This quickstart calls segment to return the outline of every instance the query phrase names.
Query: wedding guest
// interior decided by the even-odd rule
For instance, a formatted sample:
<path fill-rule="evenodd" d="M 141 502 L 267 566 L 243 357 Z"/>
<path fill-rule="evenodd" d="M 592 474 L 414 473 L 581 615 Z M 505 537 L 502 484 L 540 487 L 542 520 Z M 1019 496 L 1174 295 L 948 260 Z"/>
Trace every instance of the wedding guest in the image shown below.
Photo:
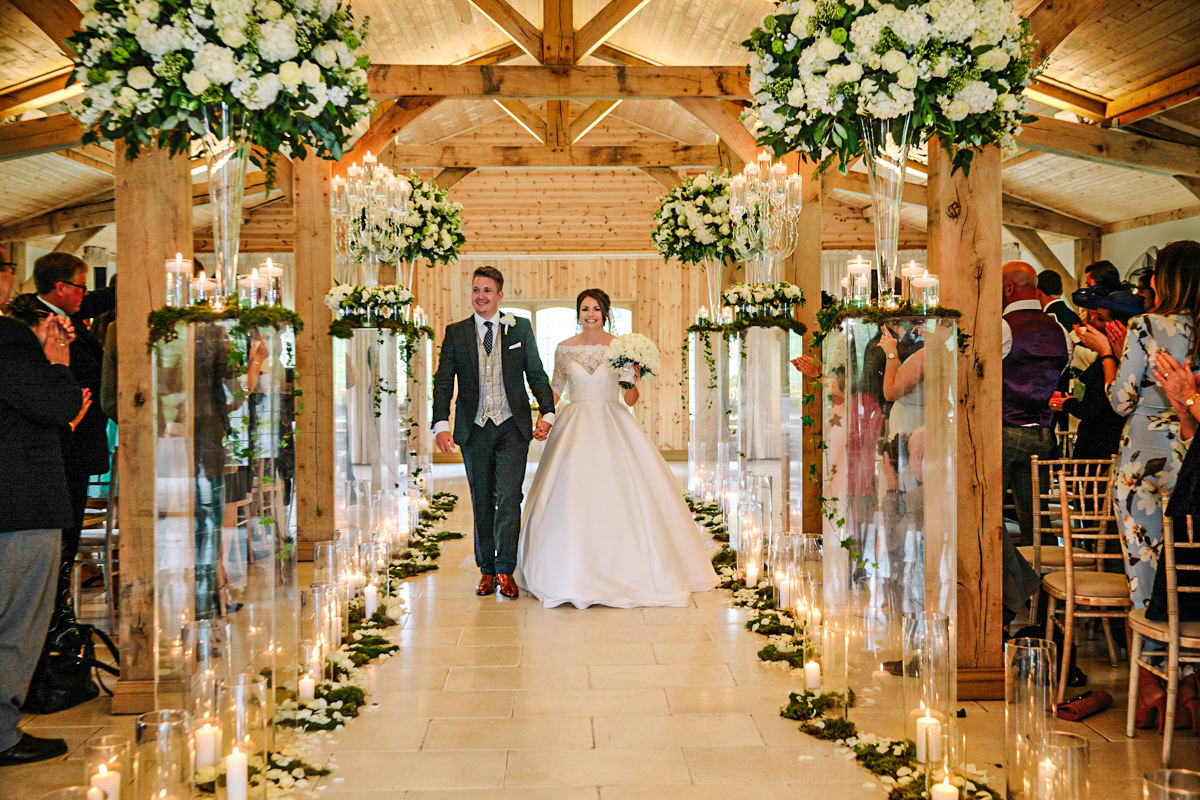
<path fill-rule="evenodd" d="M 106 416 L 96 402 L 75 430 L 64 436 L 63 453 L 71 498 L 72 524 L 64 527 L 58 593 L 51 631 L 57 631 L 74 624 L 74 614 L 71 604 L 71 574 L 78 549 L 87 498 L 87 489 L 90 477 L 108 472 L 110 465 Z M 39 302 L 55 314 L 70 317 L 78 312 L 87 291 L 88 264 L 70 253 L 49 253 L 36 260 L 33 275 Z M 98 400 L 101 390 L 103 347 L 81 326 L 76 326 L 75 337 L 71 344 L 71 371 L 77 382 Z"/>
<path fill-rule="evenodd" d="M 1110 292 L 1119 291 L 1126 288 L 1116 267 L 1109 260 L 1101 260 L 1088 265 L 1084 269 L 1086 286 L 1101 285 Z"/>
<path fill-rule="evenodd" d="M 1053 317 L 1068 331 L 1072 330 L 1075 326 L 1082 324 L 1080 316 L 1062 299 L 1063 287 L 1062 277 L 1055 271 L 1047 269 L 1039 273 L 1037 277 L 1037 297 L 1044 311 Z"/>
<path fill-rule="evenodd" d="M 69 370 L 71 325 L 66 319 L 50 313 L 30 294 L 13 299 L 0 318 L 0 452 L 0 766 L 24 764 L 62 756 L 68 751 L 63 739 L 35 737 L 18 729 L 19 711 L 44 644 L 53 609 L 62 529 L 74 523 L 60 442 L 60 430 L 79 420 L 88 400 Z"/>
<path fill-rule="evenodd" d="M 1164 353 L 1179 363 L 1196 363 L 1195 313 L 1200 306 L 1200 243 L 1179 240 L 1164 247 L 1157 254 L 1152 284 L 1156 298 L 1145 314 L 1131 317 L 1119 362 L 1107 336 L 1092 325 L 1080 330 L 1083 344 L 1099 353 L 1113 410 L 1128 418 L 1119 451 L 1112 491 L 1119 530 L 1124 538 L 1129 556 L 1125 564 L 1135 609 L 1144 607 L 1150 595 L 1162 537 L 1161 495 L 1172 490 L 1187 446 L 1180 438 L 1180 418 L 1163 388 L 1153 378 L 1157 354 Z"/>
<path fill-rule="evenodd" d="M 1067 333 L 1055 319 L 1044 312 L 1037 298 L 1036 272 L 1027 262 L 1011 261 L 1003 265 L 1002 289 L 1005 304 L 1002 315 L 1002 465 L 1004 490 L 1013 492 L 1022 544 L 1032 543 L 1033 508 L 1030 457 L 1053 458 L 1056 449 L 1055 435 L 1050 427 L 1052 413 L 1048 403 L 1071 356 L 1073 344 Z M 1017 551 L 1011 536 L 1004 530 L 1004 598 L 1006 623 L 1022 608 L 1039 583 L 1038 577 Z"/>
<path fill-rule="evenodd" d="M 16 263 L 8 259 L 7 251 L 0 246 L 0 307 L 7 303 L 15 281 L 15 275 Z"/>
<path fill-rule="evenodd" d="M 1102 359 L 1094 358 L 1089 366 L 1080 372 L 1075 380 L 1081 384 L 1082 392 L 1066 395 L 1056 392 L 1049 403 L 1051 409 L 1065 412 L 1079 419 L 1073 458 L 1086 459 L 1110 459 L 1118 451 L 1126 419 L 1114 411 L 1106 393 L 1105 376 Z M 1131 316 L 1144 312 L 1142 298 L 1127 291 L 1109 293 L 1102 285 L 1077 289 L 1072 298 L 1077 307 L 1084 309 L 1091 326 L 1101 330 L 1109 322 L 1118 321 L 1126 325 Z"/>

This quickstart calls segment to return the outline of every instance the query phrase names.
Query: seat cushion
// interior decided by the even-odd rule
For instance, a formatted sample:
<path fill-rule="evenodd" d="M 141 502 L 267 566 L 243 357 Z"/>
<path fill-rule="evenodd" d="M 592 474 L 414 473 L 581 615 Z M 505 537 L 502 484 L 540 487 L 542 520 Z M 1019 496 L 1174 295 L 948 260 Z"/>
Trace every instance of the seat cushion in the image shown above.
<path fill-rule="evenodd" d="M 1040 551 L 1040 564 L 1043 569 L 1048 568 L 1062 569 L 1065 564 L 1065 548 L 1061 546 L 1041 546 Z M 1034 549 L 1032 545 L 1018 547 L 1017 549 L 1021 556 L 1032 566 L 1034 562 Z M 1077 565 L 1089 565 L 1095 562 L 1094 557 L 1083 554 L 1075 553 L 1073 562 Z"/>
<path fill-rule="evenodd" d="M 1127 603 L 1131 602 L 1130 593 L 1126 576 L 1119 573 L 1084 571 L 1078 570 L 1074 572 L 1076 601 L 1098 600 L 1100 605 L 1120 605 L 1118 601 L 1123 600 Z M 1059 597 L 1066 597 L 1066 572 L 1053 572 L 1044 576 L 1043 582 L 1049 592 Z"/>
<path fill-rule="evenodd" d="M 1158 641 L 1167 641 L 1168 622 L 1149 620 L 1146 616 L 1146 608 L 1131 611 L 1128 616 L 1129 624 L 1135 631 Z M 1181 622 L 1180 627 L 1181 645 L 1185 647 L 1200 647 L 1200 622 Z"/>

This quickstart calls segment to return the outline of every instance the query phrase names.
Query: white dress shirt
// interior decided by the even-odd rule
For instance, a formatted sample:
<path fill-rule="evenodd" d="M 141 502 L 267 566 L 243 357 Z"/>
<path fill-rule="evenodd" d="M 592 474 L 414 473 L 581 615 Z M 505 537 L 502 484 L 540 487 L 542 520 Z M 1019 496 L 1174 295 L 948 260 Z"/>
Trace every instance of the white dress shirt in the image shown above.
<path fill-rule="evenodd" d="M 1044 311 L 1038 299 L 1030 299 L 1012 302 L 1003 308 L 1001 321 L 1002 333 L 1001 355 L 1003 359 L 1010 353 L 1012 345 L 1012 335 L 1010 326 L 1002 317 L 1013 311 L 1024 310 Z M 1067 364 L 1071 363 L 1075 345 L 1066 329 L 1050 315 L 1046 315 L 1062 329 L 1067 348 Z"/>

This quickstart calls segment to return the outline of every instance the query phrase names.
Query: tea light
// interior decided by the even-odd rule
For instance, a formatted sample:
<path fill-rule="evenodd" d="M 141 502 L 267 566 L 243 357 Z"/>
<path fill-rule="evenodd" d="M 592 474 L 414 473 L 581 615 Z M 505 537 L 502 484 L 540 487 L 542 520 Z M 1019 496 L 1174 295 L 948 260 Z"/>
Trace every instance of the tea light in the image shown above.
<path fill-rule="evenodd" d="M 958 788 L 950 783 L 949 776 L 946 776 L 941 784 L 933 784 L 930 788 L 930 796 L 931 800 L 959 800 L 960 794 Z"/>
<path fill-rule="evenodd" d="M 926 707 L 924 715 L 916 720 L 916 756 L 918 761 L 924 763 L 937 762 L 941 756 L 941 721 L 931 716 L 930 711 Z"/>
<path fill-rule="evenodd" d="M 85 800 L 106 800 L 106 793 L 100 788 L 94 786 L 89 788 L 85 796 Z"/>
<path fill-rule="evenodd" d="M 848 299 L 850 292 L 850 277 L 844 277 L 840 279 L 841 295 L 843 299 Z"/>
<path fill-rule="evenodd" d="M 204 270 L 201 270 L 196 277 L 189 283 L 191 304 L 203 303 L 208 302 L 212 299 L 217 286 L 216 281 L 207 278 Z"/>
<path fill-rule="evenodd" d="M 811 691 L 819 691 L 821 687 L 821 671 L 819 663 L 814 660 L 810 660 L 804 664 L 805 688 Z"/>
<path fill-rule="evenodd" d="M 226 800 L 247 800 L 248 790 L 248 757 L 235 746 L 230 754 L 225 757 L 226 783 Z"/>
<path fill-rule="evenodd" d="M 911 286 L 911 281 L 915 278 L 922 276 L 925 271 L 924 266 L 913 260 L 911 260 L 902 266 L 900 273 L 901 274 L 902 300 L 912 301 Z"/>
<path fill-rule="evenodd" d="M 860 255 L 856 255 L 854 259 L 848 262 L 848 270 L 852 278 L 868 274 L 872 267 L 871 263 L 867 261 Z"/>
<path fill-rule="evenodd" d="M 870 285 L 869 276 L 864 273 L 856 276 L 853 281 L 853 289 L 851 297 L 851 304 L 857 306 L 864 306 L 868 304 L 870 297 Z"/>
<path fill-rule="evenodd" d="M 1039 761 L 1037 772 L 1038 796 L 1044 798 L 1051 798 L 1054 796 L 1057 780 L 1057 766 L 1048 758 Z"/>
<path fill-rule="evenodd" d="M 195 731 L 196 767 L 201 768 L 215 766 L 219 763 L 219 755 L 222 738 L 222 730 L 220 726 L 206 723 Z"/>
<path fill-rule="evenodd" d="M 315 680 L 305 673 L 298 681 L 298 700 L 301 705 L 315 700 Z"/>
<path fill-rule="evenodd" d="M 707 306 L 702 305 L 697 313 L 697 317 L 696 318 L 697 322 L 704 322 L 708 321 L 708 311 Z"/>
<path fill-rule="evenodd" d="M 752 587 L 758 586 L 759 581 L 759 570 L 757 562 L 751 559 L 746 566 L 746 585 Z"/>
<path fill-rule="evenodd" d="M 254 268 L 249 275 L 239 275 L 238 280 L 240 285 L 246 292 L 246 299 L 250 306 L 255 306 L 259 305 L 260 291 L 264 288 L 266 281 L 259 276 L 258 269 Z"/>
<path fill-rule="evenodd" d="M 368 620 L 375 614 L 378 609 L 378 590 L 374 583 L 368 583 L 364 590 L 364 610 L 365 616 Z"/>
<path fill-rule="evenodd" d="M 721 321 L 725 324 L 730 324 L 733 320 L 733 309 L 729 306 L 723 306 L 721 313 Z"/>
<path fill-rule="evenodd" d="M 185 294 L 185 282 L 192 271 L 192 261 L 188 259 L 183 259 L 182 254 L 177 252 L 175 258 L 166 260 L 165 265 L 167 282 L 166 287 L 166 305 L 177 307 L 184 305 L 186 301 Z"/>
<path fill-rule="evenodd" d="M 96 773 L 91 776 L 89 781 L 90 785 L 94 789 L 102 791 L 107 800 L 119 800 L 122 774 L 118 771 L 110 771 L 105 764 L 101 763 Z M 89 798 L 92 793 L 89 791 Z"/>
<path fill-rule="evenodd" d="M 272 259 L 268 257 L 265 263 L 258 267 L 258 274 L 266 283 L 266 305 L 281 305 L 281 277 L 283 273 L 283 269 L 273 263 Z"/>

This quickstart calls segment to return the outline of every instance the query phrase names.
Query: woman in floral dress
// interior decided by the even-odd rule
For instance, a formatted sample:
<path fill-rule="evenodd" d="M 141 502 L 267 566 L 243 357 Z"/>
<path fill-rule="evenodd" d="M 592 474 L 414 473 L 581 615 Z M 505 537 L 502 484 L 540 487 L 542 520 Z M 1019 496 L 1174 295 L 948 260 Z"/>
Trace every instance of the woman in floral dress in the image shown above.
<path fill-rule="evenodd" d="M 1200 306 L 1200 264 L 1190 257 L 1187 249 L 1170 244 L 1158 253 L 1154 274 L 1155 302 L 1146 314 L 1130 318 L 1119 364 L 1113 355 L 1111 343 L 1103 331 L 1090 327 L 1082 333 L 1083 342 L 1103 359 L 1109 398 L 1115 412 L 1128 418 L 1118 454 L 1113 485 L 1114 512 L 1129 555 L 1126 566 L 1134 608 L 1144 607 L 1151 593 L 1162 537 L 1161 495 L 1172 490 L 1187 444 L 1179 439 L 1179 417 L 1165 393 L 1152 377 L 1156 354 L 1163 351 L 1181 363 L 1193 363 L 1195 356 L 1194 322 L 1196 309 Z"/>

